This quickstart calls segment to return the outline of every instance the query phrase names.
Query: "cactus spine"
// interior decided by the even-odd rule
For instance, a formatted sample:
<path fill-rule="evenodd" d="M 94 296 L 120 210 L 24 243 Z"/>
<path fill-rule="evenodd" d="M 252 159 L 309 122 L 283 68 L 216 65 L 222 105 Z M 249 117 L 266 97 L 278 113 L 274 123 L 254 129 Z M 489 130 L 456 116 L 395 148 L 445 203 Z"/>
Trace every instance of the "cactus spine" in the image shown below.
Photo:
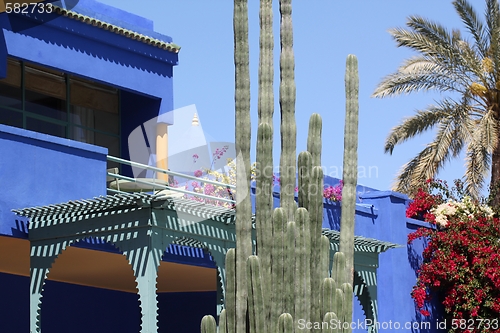
<path fill-rule="evenodd" d="M 272 199 L 272 106 L 272 76 L 269 68 L 272 64 L 272 42 L 272 31 L 272 9 L 271 0 L 261 0 L 261 29 L 268 31 L 261 33 L 261 62 L 259 70 L 259 123 L 257 135 L 257 157 L 256 214 L 257 242 L 256 255 L 252 255 L 250 204 L 241 197 L 237 197 L 236 216 L 237 243 L 236 250 L 230 248 L 226 257 L 226 282 L 225 309 L 221 314 L 218 333 L 331 332 L 350 332 L 350 328 L 328 326 L 301 328 L 298 319 L 316 323 L 352 320 L 352 266 L 346 271 L 346 265 L 353 264 L 353 251 L 335 253 L 331 278 L 329 273 L 330 251 L 330 242 L 321 232 L 323 216 L 323 172 L 321 168 L 321 117 L 315 113 L 310 117 L 307 151 L 299 154 L 297 167 L 296 161 L 295 89 L 291 13 L 291 0 L 280 0 L 281 26 L 280 97 L 281 119 L 281 206 L 273 210 Z M 248 25 L 246 1 L 235 0 L 234 23 L 235 37 L 236 91 L 236 149 L 244 157 L 236 162 L 245 167 L 236 171 L 243 174 L 237 177 L 238 195 L 249 193 L 239 189 L 249 189 L 249 161 L 248 150 L 249 136 L 248 47 L 241 44 L 247 43 Z M 348 250 L 353 249 L 354 212 L 357 163 L 357 70 L 353 69 L 353 56 L 349 56 L 346 74 L 346 137 L 344 157 L 344 180 L 341 245 Z M 212 332 L 214 320 L 204 316 L 202 323 L 202 332 Z M 295 202 L 294 193 L 298 167 L 299 208 Z"/>

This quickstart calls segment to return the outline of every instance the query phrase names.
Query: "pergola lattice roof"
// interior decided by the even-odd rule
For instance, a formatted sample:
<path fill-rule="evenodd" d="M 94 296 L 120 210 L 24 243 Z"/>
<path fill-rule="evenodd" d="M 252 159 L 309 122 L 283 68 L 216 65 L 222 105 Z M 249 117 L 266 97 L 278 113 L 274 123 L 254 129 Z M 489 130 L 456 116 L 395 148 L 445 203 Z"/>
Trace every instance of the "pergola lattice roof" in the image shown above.
<path fill-rule="evenodd" d="M 159 209 L 167 209 L 189 214 L 197 218 L 209 219 L 226 224 L 231 224 L 235 222 L 235 210 L 203 203 L 194 200 L 183 198 L 174 198 L 158 197 L 154 195 L 145 193 L 122 193 L 118 194 L 98 197 L 91 199 L 70 201 L 65 203 L 20 209 L 12 210 L 18 215 L 31 218 L 30 223 L 36 224 L 31 228 L 38 228 L 43 227 L 45 221 L 70 214 L 74 216 L 92 214 L 114 210 L 118 210 L 126 208 L 132 208 L 151 207 Z M 354 245 L 356 252 L 381 253 L 393 248 L 400 247 L 400 245 L 371 238 L 359 236 L 355 236 Z M 323 229 L 322 234 L 328 237 L 334 250 L 338 251 L 340 239 L 340 232 L 328 229 Z"/>

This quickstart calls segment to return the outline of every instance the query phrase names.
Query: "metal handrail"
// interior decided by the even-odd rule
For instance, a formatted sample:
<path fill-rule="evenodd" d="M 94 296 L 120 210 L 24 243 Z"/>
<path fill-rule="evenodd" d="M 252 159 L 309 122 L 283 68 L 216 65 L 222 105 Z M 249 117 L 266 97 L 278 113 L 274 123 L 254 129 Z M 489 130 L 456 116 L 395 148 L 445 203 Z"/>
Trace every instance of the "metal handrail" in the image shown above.
<path fill-rule="evenodd" d="M 152 186 L 152 191 L 161 190 L 169 190 L 211 200 L 225 202 L 232 204 L 236 204 L 235 200 L 218 197 L 187 190 L 166 185 L 155 182 L 156 179 L 149 181 L 130 177 L 110 172 L 107 172 L 107 176 L 117 179 L 125 180 L 127 181 Z M 187 179 L 196 180 L 204 184 L 210 184 L 227 188 L 228 190 L 237 188 L 233 185 L 219 182 L 188 175 L 147 165 L 107 155 L 107 160 L 113 162 L 138 167 L 144 169 L 163 173 L 169 175 L 181 177 Z M 111 193 L 119 193 L 126 192 L 120 190 L 108 189 Z"/>
<path fill-rule="evenodd" d="M 231 189 L 236 189 L 235 185 L 228 184 L 210 180 L 204 179 L 198 177 L 180 173 L 151 166 L 119 158 L 108 155 L 107 157 L 108 161 L 115 162 L 126 165 L 139 167 L 145 169 L 160 172 L 168 175 L 177 176 L 188 179 L 197 180 L 218 186 L 227 187 Z"/>

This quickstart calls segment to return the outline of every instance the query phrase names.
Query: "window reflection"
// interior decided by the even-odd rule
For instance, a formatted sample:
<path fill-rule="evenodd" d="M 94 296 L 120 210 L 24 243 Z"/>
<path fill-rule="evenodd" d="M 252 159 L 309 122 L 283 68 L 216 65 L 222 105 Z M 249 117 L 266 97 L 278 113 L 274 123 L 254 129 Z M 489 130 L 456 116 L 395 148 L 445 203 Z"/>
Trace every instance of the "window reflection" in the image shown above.
<path fill-rule="evenodd" d="M 5 108 L 0 108 L 0 124 L 4 124 L 10 126 L 23 128 L 23 113 L 21 112 Z M 0 98 L 0 102 L 1 104 L 1 100 Z"/>
<path fill-rule="evenodd" d="M 109 155 L 120 156 L 120 131 L 119 98 L 118 89 L 86 79 L 72 76 L 65 73 L 28 63 L 23 64 L 15 59 L 8 59 L 7 78 L 0 80 L 0 123 L 55 136 L 67 138 L 108 148 Z"/>

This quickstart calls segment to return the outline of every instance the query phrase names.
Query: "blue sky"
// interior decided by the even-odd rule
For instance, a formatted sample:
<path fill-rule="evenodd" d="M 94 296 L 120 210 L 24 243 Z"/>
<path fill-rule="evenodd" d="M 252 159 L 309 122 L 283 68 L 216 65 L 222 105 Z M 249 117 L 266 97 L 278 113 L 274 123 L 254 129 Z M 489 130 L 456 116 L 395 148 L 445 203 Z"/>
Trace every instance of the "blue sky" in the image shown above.
<path fill-rule="evenodd" d="M 428 92 L 386 99 L 376 99 L 369 97 L 383 77 L 393 72 L 404 60 L 412 55 L 409 50 L 398 48 L 387 31 L 391 28 L 404 26 L 408 15 L 418 15 L 439 22 L 449 28 L 463 28 L 450 0 L 348 0 L 294 0 L 293 5 L 295 75 L 297 90 L 296 109 L 297 131 L 297 152 L 305 150 L 309 115 L 319 112 L 323 119 L 323 152 L 322 163 L 328 175 L 341 178 L 345 103 L 344 81 L 345 61 L 348 54 L 354 54 L 358 57 L 360 86 L 359 151 L 359 184 L 383 190 L 389 189 L 398 170 L 428 143 L 434 134 L 431 133 L 396 147 L 392 156 L 383 152 L 384 142 L 390 130 L 404 118 L 414 114 L 415 110 L 423 108 L 440 98 L 438 94 Z M 233 60 L 232 1 L 208 0 L 99 0 L 104 3 L 153 20 L 156 31 L 172 37 L 174 42 L 182 47 L 179 56 L 179 64 L 174 71 L 174 107 L 179 108 L 195 103 L 205 132 L 220 141 L 234 141 L 234 65 Z M 257 83 L 259 43 L 259 1 L 250 0 L 249 7 L 253 148 L 255 144 L 255 132 L 257 120 Z M 278 1 L 274 3 L 275 44 L 275 128 L 278 128 L 279 116 L 278 92 L 279 40 L 279 22 Z M 458 159 L 450 162 L 439 177 L 450 181 L 462 176 L 464 161 Z M 279 135 L 275 132 L 275 165 L 279 163 Z M 474 0 L 473 5 L 482 16 L 484 10 L 484 1 Z"/>

